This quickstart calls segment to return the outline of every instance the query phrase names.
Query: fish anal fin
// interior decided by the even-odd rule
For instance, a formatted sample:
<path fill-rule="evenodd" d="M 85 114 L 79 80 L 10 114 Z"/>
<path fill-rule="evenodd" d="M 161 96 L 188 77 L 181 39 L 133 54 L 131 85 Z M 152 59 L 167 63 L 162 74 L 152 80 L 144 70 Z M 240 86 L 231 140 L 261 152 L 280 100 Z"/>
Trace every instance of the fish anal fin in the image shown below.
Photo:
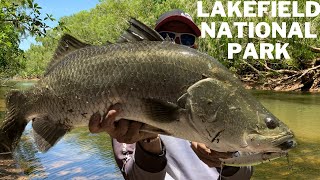
<path fill-rule="evenodd" d="M 189 96 L 187 93 L 183 94 L 182 96 L 178 98 L 177 102 L 178 106 L 185 109 L 186 108 L 187 100 Z"/>
<path fill-rule="evenodd" d="M 57 47 L 54 54 L 52 59 L 49 63 L 47 67 L 46 73 L 47 73 L 66 56 L 66 55 L 75 50 L 80 49 L 87 46 L 91 46 L 88 44 L 84 43 L 80 41 L 74 37 L 68 34 L 64 34 L 60 39 Z"/>
<path fill-rule="evenodd" d="M 37 148 L 42 152 L 46 152 L 47 151 L 60 140 L 60 138 L 64 136 L 69 130 L 70 132 L 70 127 L 66 127 L 60 124 L 56 124 L 46 116 L 46 117 L 37 118 L 33 120 L 32 124 L 34 137 Z"/>
<path fill-rule="evenodd" d="M 175 104 L 168 102 L 156 99 L 144 99 L 145 106 L 146 108 L 146 112 L 147 114 L 152 120 L 160 122 L 170 122 L 179 120 L 179 107 Z"/>

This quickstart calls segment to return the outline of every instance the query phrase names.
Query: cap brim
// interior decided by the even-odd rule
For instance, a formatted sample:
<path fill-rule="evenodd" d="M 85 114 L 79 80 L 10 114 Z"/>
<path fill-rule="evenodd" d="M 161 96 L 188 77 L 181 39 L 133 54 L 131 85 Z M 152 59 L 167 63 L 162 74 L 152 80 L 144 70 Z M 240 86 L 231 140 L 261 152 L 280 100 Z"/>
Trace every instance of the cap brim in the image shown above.
<path fill-rule="evenodd" d="M 191 27 L 197 37 L 199 37 L 201 34 L 201 32 L 197 25 L 192 21 L 189 19 L 185 17 L 178 15 L 180 16 L 176 15 L 174 16 L 170 16 L 161 21 L 155 28 L 155 30 L 158 30 L 162 25 L 171 21 L 179 21 L 184 23 Z"/>

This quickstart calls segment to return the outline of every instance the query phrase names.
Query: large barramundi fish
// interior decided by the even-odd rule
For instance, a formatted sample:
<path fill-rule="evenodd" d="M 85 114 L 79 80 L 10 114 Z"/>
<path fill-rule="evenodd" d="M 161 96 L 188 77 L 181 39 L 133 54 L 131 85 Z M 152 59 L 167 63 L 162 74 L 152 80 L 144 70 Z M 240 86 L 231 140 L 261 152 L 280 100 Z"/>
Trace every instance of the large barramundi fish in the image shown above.
<path fill-rule="evenodd" d="M 223 163 L 236 166 L 246 164 L 253 164 L 281 156 L 296 145 L 292 131 L 265 108 L 243 88 L 239 80 L 215 59 L 194 49 L 164 40 L 158 33 L 136 20 L 131 19 L 131 26 L 121 38 L 120 42 L 103 46 L 95 46 L 83 43 L 69 35 L 63 35 L 53 59 L 49 65 L 43 78 L 32 88 L 26 91 L 12 91 L 7 97 L 7 106 L 8 110 L 2 129 L 2 134 L 7 137 L 2 142 L 3 146 L 10 146 L 19 140 L 22 132 L 28 122 L 32 121 L 35 142 L 40 151 L 46 151 L 56 143 L 61 137 L 74 128 L 80 126 L 88 126 L 89 119 L 94 113 L 106 114 L 109 108 L 119 104 L 122 110 L 118 117 L 145 123 L 141 131 L 160 133 L 206 144 L 209 148 L 222 152 L 242 152 L 239 157 L 223 160 Z"/>

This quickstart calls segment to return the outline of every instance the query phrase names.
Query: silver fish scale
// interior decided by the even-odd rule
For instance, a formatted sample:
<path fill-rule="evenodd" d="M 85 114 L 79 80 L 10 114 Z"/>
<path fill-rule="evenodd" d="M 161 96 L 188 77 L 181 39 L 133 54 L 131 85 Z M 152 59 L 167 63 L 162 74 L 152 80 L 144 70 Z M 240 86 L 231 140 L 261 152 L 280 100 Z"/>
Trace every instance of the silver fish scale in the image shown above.
<path fill-rule="evenodd" d="M 135 119 L 145 119 L 143 112 L 144 106 L 141 101 L 148 98 L 161 100 L 175 103 L 180 96 L 185 93 L 188 87 L 202 78 L 203 74 L 213 77 L 214 73 L 209 66 L 223 68 L 222 66 L 211 59 L 210 57 L 190 48 L 173 44 L 169 42 L 157 42 L 143 41 L 141 42 L 127 43 L 110 45 L 102 47 L 92 46 L 80 49 L 69 54 L 48 73 L 38 84 L 31 93 L 31 97 L 30 106 L 33 107 L 29 114 L 48 114 L 52 120 L 57 121 L 62 124 L 75 125 L 87 125 L 89 118 L 93 113 L 98 112 L 105 113 L 111 104 L 122 103 L 123 117 Z M 226 76 L 226 72 L 221 71 Z"/>

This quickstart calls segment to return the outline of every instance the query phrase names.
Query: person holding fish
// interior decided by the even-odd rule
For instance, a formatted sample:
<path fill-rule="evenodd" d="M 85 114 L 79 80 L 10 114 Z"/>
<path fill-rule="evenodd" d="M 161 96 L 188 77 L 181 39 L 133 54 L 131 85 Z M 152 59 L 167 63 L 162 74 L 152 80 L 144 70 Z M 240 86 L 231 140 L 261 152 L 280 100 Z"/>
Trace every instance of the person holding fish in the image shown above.
<path fill-rule="evenodd" d="M 112 143 L 116 161 L 121 170 L 125 179 L 153 180 L 172 179 L 219 179 L 220 174 L 223 179 L 249 179 L 252 175 L 252 167 L 234 167 L 222 166 L 219 158 L 225 159 L 232 157 L 235 153 L 224 153 L 215 151 L 211 149 L 207 148 L 205 144 L 194 142 L 168 136 L 158 135 L 144 132 L 140 132 L 140 128 L 144 125 L 142 123 L 123 119 L 115 122 L 116 117 L 122 109 L 116 107 L 109 110 L 105 118 L 98 114 L 92 116 L 89 123 L 89 130 L 93 133 L 107 132 L 113 138 Z M 165 13 L 160 16 L 156 23 L 155 30 L 165 39 L 169 38 L 176 43 L 191 47 L 197 49 L 195 41 L 201 34 L 199 29 L 192 19 L 190 15 L 178 9 L 176 9 Z"/>

